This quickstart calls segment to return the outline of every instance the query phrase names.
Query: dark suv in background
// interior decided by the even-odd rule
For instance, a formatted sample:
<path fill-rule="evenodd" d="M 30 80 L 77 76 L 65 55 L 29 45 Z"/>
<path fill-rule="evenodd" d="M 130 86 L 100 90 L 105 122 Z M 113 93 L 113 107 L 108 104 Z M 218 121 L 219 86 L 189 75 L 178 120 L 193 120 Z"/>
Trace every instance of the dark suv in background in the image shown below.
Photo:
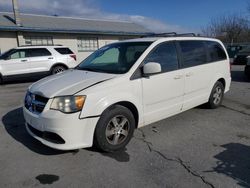
<path fill-rule="evenodd" d="M 237 54 L 236 54 L 234 58 L 234 62 L 232 63 L 239 65 L 246 65 L 248 60 L 247 59 L 248 56 L 250 56 L 250 45 L 246 45 L 248 46 L 243 46 L 242 45 L 241 50 L 239 50 Z"/>

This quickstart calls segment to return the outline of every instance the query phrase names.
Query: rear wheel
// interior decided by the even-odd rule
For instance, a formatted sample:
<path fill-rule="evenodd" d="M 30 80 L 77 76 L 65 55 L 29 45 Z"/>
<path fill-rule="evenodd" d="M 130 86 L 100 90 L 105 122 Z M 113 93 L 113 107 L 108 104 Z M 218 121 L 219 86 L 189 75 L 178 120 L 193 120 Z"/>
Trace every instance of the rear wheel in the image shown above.
<path fill-rule="evenodd" d="M 221 82 L 217 81 L 214 86 L 210 95 L 208 103 L 206 104 L 208 108 L 213 109 L 218 108 L 221 104 L 223 100 L 224 94 L 224 89 L 225 89 L 223 84 Z"/>
<path fill-rule="evenodd" d="M 52 75 L 61 73 L 65 71 L 66 69 L 67 68 L 61 65 L 56 65 L 58 66 L 53 67 L 51 73 Z"/>
<path fill-rule="evenodd" d="M 120 105 L 116 105 L 112 107 L 104 111 L 104 112 L 101 116 L 97 124 L 94 137 L 94 145 L 100 149 L 107 152 L 112 152 L 123 149 L 128 143 L 132 137 L 135 127 L 135 120 L 133 115 L 131 111 L 125 107 Z"/>

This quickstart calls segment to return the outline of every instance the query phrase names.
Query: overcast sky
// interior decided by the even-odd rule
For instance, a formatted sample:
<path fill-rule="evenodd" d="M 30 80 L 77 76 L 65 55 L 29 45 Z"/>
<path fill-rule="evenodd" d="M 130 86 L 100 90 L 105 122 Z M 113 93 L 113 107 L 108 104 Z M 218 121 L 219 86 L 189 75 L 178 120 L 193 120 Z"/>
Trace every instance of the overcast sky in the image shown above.
<path fill-rule="evenodd" d="M 126 20 L 138 23 L 153 31 L 160 32 L 172 31 L 181 32 L 199 32 L 200 28 L 206 25 L 212 17 L 218 16 L 221 14 L 236 12 L 245 13 L 246 9 L 247 0 L 211 0 L 207 1 L 203 0 L 176 0 L 172 1 L 156 0 L 18 0 L 21 12 L 46 15 L 53 15 L 77 17 L 118 20 Z M 0 0 L 0 11 L 12 11 L 11 0 Z"/>

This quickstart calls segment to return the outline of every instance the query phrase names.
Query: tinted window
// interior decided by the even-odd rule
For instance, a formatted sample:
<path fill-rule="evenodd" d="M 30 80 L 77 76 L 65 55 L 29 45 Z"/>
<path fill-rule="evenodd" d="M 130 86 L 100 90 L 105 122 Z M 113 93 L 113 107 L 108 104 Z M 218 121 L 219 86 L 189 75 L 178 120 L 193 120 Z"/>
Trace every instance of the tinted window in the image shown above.
<path fill-rule="evenodd" d="M 45 48 L 36 48 L 32 49 L 28 49 L 28 53 L 27 56 L 30 57 L 34 57 L 45 56 L 49 56 L 52 54 Z"/>
<path fill-rule="evenodd" d="M 155 62 L 160 63 L 162 68 L 162 72 L 166 72 L 171 71 L 178 69 L 178 61 L 176 49 L 174 42 L 169 42 L 161 44 L 154 49 L 146 58 L 144 62 L 145 63 L 151 62 Z"/>
<path fill-rule="evenodd" d="M 68 48 L 55 48 L 55 50 L 59 53 L 63 55 L 71 54 L 75 54 Z"/>
<path fill-rule="evenodd" d="M 189 67 L 195 66 L 207 63 L 207 59 L 205 47 L 203 41 L 181 41 L 179 42 L 180 46 L 182 55 L 182 67 L 186 68 Z"/>
<path fill-rule="evenodd" d="M 1 53 L 0 59 L 7 59 L 12 53 L 16 51 L 16 49 L 11 49 L 7 51 L 2 54 Z"/>
<path fill-rule="evenodd" d="M 227 59 L 226 53 L 225 52 L 221 45 L 219 43 L 211 41 L 207 41 L 206 43 L 207 45 L 209 56 L 209 61 L 212 62 L 216 61 L 223 60 Z"/>
<path fill-rule="evenodd" d="M 9 55 L 9 59 L 18 59 L 27 57 L 27 54 L 25 50 L 17 50 L 15 51 Z"/>

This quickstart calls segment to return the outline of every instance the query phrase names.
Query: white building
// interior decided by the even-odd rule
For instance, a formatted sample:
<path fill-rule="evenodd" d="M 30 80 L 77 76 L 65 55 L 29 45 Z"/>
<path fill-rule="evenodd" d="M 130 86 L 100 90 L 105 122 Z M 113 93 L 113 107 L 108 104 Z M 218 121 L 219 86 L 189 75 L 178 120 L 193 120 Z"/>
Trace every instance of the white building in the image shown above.
<path fill-rule="evenodd" d="M 76 54 L 79 62 L 80 61 L 87 57 L 90 53 L 104 45 L 115 41 L 143 36 L 150 33 L 148 30 L 141 26 L 134 23 L 123 21 L 98 20 L 90 19 L 76 18 L 53 16 L 36 15 L 26 14 L 19 14 L 14 15 L 13 13 L 5 12 L 0 12 L 0 52 L 3 53 L 11 48 L 23 45 L 44 45 L 61 44 L 70 47 Z"/>

